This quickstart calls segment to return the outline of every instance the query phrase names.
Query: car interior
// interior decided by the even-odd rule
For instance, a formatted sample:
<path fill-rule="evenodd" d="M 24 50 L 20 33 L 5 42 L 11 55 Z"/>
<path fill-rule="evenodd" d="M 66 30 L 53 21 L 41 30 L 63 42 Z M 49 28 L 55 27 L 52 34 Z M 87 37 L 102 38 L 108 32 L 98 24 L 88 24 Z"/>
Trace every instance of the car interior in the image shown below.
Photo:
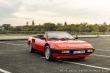
<path fill-rule="evenodd" d="M 43 34 L 38 34 L 40 35 L 34 36 L 32 37 L 38 38 L 44 40 L 45 40 L 45 38 Z"/>

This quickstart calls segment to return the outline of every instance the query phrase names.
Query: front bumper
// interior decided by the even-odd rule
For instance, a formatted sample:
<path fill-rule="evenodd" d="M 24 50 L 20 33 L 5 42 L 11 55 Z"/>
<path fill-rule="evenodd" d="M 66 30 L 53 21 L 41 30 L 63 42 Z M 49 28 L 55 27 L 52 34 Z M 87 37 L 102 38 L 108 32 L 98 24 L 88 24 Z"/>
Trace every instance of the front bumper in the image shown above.
<path fill-rule="evenodd" d="M 87 52 L 87 49 L 83 49 L 85 50 L 85 53 L 77 54 L 73 54 L 73 51 L 77 51 L 75 50 L 70 50 L 70 53 L 62 53 L 61 50 L 51 49 L 52 55 L 54 58 L 83 58 L 87 57 L 94 52 L 95 49 L 93 49 L 93 52 Z"/>

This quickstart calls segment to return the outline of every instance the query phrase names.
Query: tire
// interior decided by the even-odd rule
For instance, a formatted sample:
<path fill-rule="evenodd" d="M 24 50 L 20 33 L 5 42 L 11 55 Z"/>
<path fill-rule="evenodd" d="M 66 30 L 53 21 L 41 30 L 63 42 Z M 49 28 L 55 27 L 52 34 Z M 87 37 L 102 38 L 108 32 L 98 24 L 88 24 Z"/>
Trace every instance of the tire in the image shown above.
<path fill-rule="evenodd" d="M 53 60 L 52 53 L 49 46 L 46 46 L 45 49 L 45 57 L 47 61 L 49 61 Z"/>
<path fill-rule="evenodd" d="M 32 46 L 32 44 L 29 44 L 29 49 L 30 53 L 35 53 L 35 51 Z"/>

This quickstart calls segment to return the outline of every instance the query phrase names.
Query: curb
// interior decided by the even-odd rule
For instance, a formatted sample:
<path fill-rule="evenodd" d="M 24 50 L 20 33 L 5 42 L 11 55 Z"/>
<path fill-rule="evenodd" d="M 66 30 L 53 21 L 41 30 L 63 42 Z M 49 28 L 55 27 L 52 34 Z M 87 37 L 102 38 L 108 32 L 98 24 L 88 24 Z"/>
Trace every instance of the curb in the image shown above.
<path fill-rule="evenodd" d="M 0 39 L 0 41 L 11 41 L 22 40 L 29 40 L 27 39 Z"/>
<path fill-rule="evenodd" d="M 1 41 L 10 41 L 23 40 L 28 40 L 28 38 L 3 38 L 1 39 L 0 40 Z M 90 37 L 86 36 L 81 37 L 83 36 L 76 36 L 79 38 L 100 38 L 97 36 L 93 36 L 95 37 L 91 36 L 92 37 L 88 36 Z M 74 37 L 76 37 L 75 35 Z"/>

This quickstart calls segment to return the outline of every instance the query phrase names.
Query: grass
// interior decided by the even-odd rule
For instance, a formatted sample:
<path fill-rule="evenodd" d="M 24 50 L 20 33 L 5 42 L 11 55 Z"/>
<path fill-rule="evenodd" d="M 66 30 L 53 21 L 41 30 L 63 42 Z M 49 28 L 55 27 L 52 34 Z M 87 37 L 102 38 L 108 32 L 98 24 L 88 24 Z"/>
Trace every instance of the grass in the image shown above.
<path fill-rule="evenodd" d="M 0 34 L 0 36 L 34 36 L 39 34 Z"/>

